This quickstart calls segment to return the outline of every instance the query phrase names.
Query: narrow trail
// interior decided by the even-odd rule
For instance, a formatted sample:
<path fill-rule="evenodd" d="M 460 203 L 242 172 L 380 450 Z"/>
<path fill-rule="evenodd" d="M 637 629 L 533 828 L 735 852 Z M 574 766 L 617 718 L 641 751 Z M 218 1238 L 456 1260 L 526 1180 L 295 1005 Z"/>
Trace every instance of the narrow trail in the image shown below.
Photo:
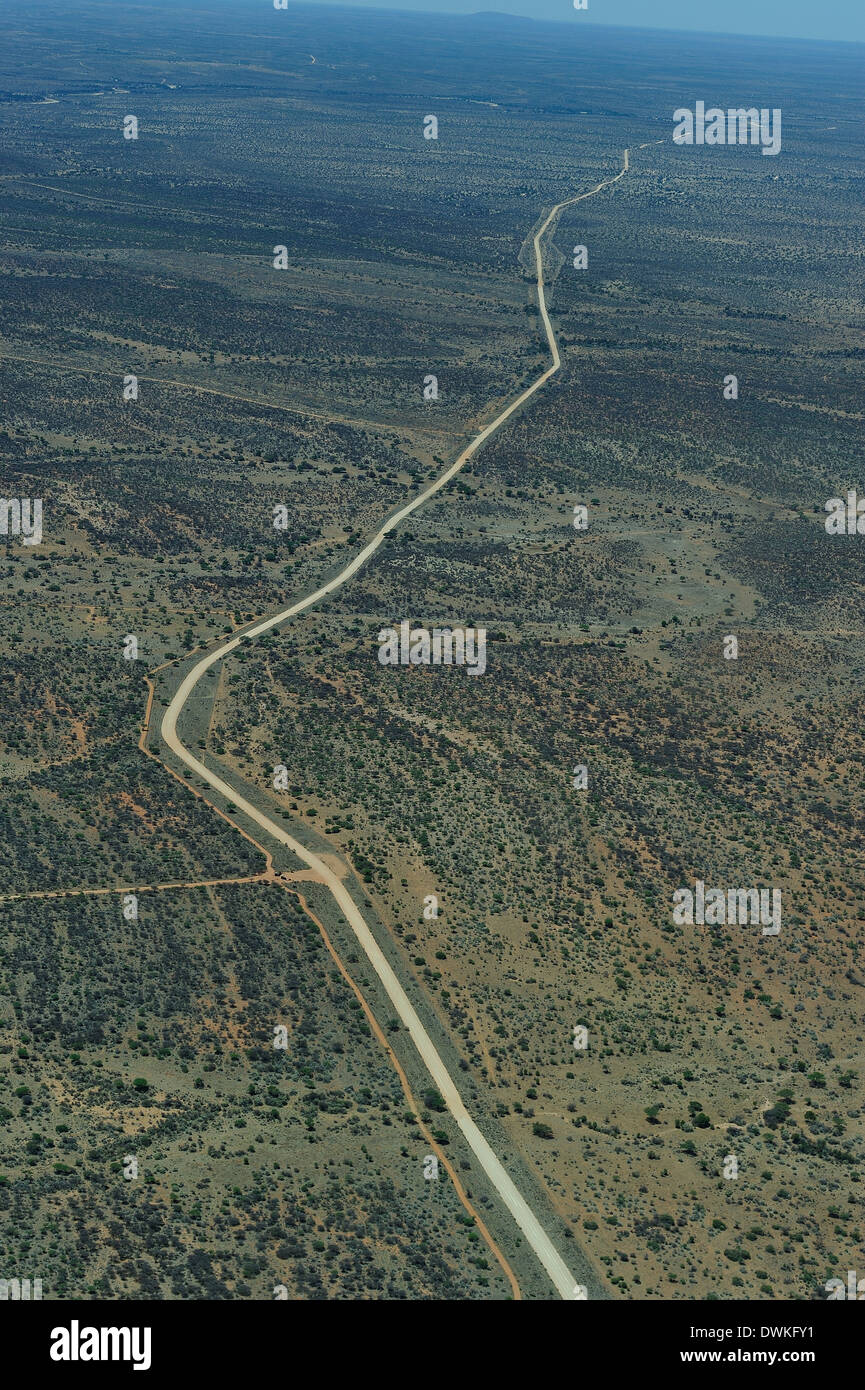
<path fill-rule="evenodd" d="M 0 904 L 4 903 L 37 899 L 52 899 L 83 896 L 96 896 L 118 894 L 132 894 L 139 895 L 144 893 L 250 883 L 257 882 L 276 882 L 276 875 L 271 867 L 255 875 L 198 880 L 165 882 L 161 883 L 124 886 L 94 887 L 78 887 L 69 889 L 45 890 L 19 894 L 13 894 L 0 897 Z"/>
<path fill-rule="evenodd" d="M 329 891 L 364 952 L 461 1133 L 562 1299 L 580 1298 L 575 1279 L 547 1231 L 525 1200 L 463 1103 L 460 1092 L 395 973 L 344 883 L 321 856 L 314 854 L 188 750 L 177 733 L 177 723 L 188 700 L 204 673 L 242 645 L 314 606 L 345 584 L 374 555 L 391 531 L 449 483 L 481 447 L 561 368 L 561 358 L 546 304 L 542 239 L 564 210 L 613 186 L 629 172 L 629 150 L 625 150 L 621 172 L 587 191 L 554 205 L 533 239 L 539 309 L 553 363 L 474 437 L 451 466 L 411 501 L 394 512 L 348 564 L 339 573 L 311 593 L 233 637 L 199 660 L 187 673 L 162 716 L 159 733 L 166 746 L 189 769 L 301 861 Z M 139 747 L 153 757 L 145 745 L 151 718 L 154 688 L 148 679 L 150 691 Z M 219 812 L 223 819 L 240 829 L 224 812 Z M 174 772 L 183 785 L 191 784 Z"/>
<path fill-rule="evenodd" d="M 450 1178 L 460 1200 L 508 1280 L 515 1301 L 521 1300 L 522 1296 L 518 1281 L 506 1258 L 471 1201 L 453 1165 L 420 1116 L 421 1109 L 414 1096 L 408 1079 L 398 1058 L 360 989 L 348 973 L 332 943 L 324 925 L 311 909 L 300 893 L 295 893 L 301 908 L 318 928 L 327 949 L 338 969 L 357 998 L 375 1036 L 387 1054 L 397 1074 L 408 1105 L 418 1116 L 417 1122 L 420 1131 Z"/>
<path fill-rule="evenodd" d="M 287 414 L 317 420 L 327 424 L 333 423 L 392 432 L 408 438 L 413 432 L 399 423 L 319 412 L 313 409 L 264 399 L 147 373 L 137 373 L 137 381 L 164 385 L 177 390 L 249 404 L 263 410 L 280 411 Z M 39 366 L 53 373 L 60 372 L 105 378 L 105 368 L 79 366 L 23 355 L 14 350 L 10 351 L 0 347 L 0 360 Z M 425 433 L 435 435 L 445 435 L 444 429 L 425 426 Z"/>

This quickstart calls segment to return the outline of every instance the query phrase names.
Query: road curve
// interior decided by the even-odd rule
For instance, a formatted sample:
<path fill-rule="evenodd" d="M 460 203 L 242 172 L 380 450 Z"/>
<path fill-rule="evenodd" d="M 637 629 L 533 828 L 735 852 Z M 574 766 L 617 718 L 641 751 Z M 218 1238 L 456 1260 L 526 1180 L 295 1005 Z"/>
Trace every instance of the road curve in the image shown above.
<path fill-rule="evenodd" d="M 259 636 L 313 606 L 347 582 L 378 549 L 390 531 L 448 483 L 483 444 L 560 369 L 561 359 L 546 304 L 541 240 L 562 209 L 590 197 L 619 181 L 629 170 L 628 150 L 620 173 L 587 192 L 555 204 L 533 239 L 539 306 L 553 363 L 471 441 L 451 466 L 413 500 L 392 514 L 364 547 L 335 577 L 302 599 L 223 644 L 197 662 L 186 675 L 162 717 L 160 731 L 164 743 L 188 767 L 320 876 L 330 891 L 368 959 L 468 1145 L 562 1298 L 576 1298 L 576 1281 L 552 1241 L 466 1109 L 456 1085 L 393 970 L 344 884 L 326 862 L 294 838 L 191 753 L 179 739 L 176 725 L 190 695 L 204 673 L 246 641 Z"/>

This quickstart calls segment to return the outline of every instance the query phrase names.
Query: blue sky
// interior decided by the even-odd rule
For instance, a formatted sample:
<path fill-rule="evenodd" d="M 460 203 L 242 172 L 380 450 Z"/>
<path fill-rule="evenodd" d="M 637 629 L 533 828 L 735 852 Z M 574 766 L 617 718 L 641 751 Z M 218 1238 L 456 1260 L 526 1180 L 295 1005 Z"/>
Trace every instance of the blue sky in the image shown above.
<path fill-rule="evenodd" d="M 575 13 L 572 0 L 317 0 L 322 4 L 334 3 L 356 7 L 464 14 L 491 11 L 576 24 L 594 23 L 668 29 L 865 42 L 865 0 L 589 0 L 589 11 Z"/>

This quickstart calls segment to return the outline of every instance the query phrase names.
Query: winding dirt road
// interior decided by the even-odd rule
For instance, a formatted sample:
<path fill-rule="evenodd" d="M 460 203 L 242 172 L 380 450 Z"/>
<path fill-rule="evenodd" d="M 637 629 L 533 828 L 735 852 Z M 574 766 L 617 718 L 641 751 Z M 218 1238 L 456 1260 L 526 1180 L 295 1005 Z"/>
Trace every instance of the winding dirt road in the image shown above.
<path fill-rule="evenodd" d="M 166 746 L 190 769 L 315 872 L 316 877 L 326 885 L 376 973 L 400 1021 L 407 1030 L 434 1083 L 473 1153 L 562 1298 L 585 1297 L 546 1230 L 525 1200 L 464 1105 L 459 1090 L 348 889 L 325 860 L 305 847 L 192 754 L 177 735 L 177 723 L 191 694 L 205 672 L 240 646 L 312 607 L 345 584 L 373 556 L 390 532 L 447 484 L 486 441 L 560 369 L 561 361 L 546 302 L 541 241 L 563 209 L 593 196 L 618 182 L 629 170 L 629 151 L 625 151 L 622 171 L 587 192 L 555 204 L 533 239 L 539 307 L 553 363 L 471 441 L 452 465 L 414 499 L 391 515 L 358 554 L 333 578 L 307 596 L 223 644 L 197 662 L 186 675 L 162 717 L 160 731 Z"/>

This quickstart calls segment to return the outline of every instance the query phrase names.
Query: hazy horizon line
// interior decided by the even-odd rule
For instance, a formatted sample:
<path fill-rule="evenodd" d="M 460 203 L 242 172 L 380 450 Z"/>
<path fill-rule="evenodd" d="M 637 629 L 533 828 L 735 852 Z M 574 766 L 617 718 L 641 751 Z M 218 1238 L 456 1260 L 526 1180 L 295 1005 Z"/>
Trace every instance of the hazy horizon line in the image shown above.
<path fill-rule="evenodd" d="M 419 5 L 415 8 L 407 8 L 400 4 L 388 5 L 376 0 L 296 0 L 290 0 L 289 8 L 342 9 L 353 13 L 364 10 L 390 15 L 429 15 L 439 19 L 469 20 L 486 17 L 521 23 L 562 28 L 574 33 L 572 25 L 563 20 L 543 16 L 519 14 L 487 8 L 464 12 L 456 10 L 444 10 Z M 649 25 L 601 22 L 587 17 L 586 22 L 593 30 L 609 30 L 643 33 L 752 40 L 801 44 L 865 46 L 865 38 L 825 38 L 786 33 L 764 34 L 745 33 L 730 30 L 673 28 L 663 25 Z"/>

